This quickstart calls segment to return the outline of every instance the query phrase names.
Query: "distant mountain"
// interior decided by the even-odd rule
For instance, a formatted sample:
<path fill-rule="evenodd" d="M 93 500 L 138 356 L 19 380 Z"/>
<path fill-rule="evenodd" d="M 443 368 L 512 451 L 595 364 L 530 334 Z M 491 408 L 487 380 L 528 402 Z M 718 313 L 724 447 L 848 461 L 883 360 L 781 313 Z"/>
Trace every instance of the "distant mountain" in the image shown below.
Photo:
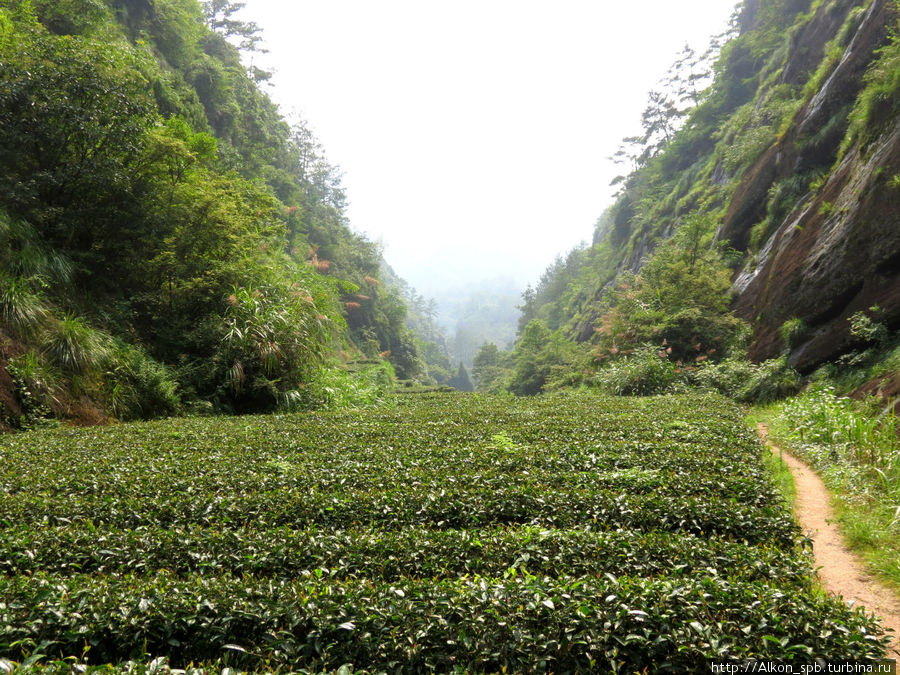
<path fill-rule="evenodd" d="M 502 349 L 510 348 L 515 340 L 523 289 L 517 287 L 516 282 L 509 278 L 496 278 L 437 290 L 433 295 L 438 311 L 438 320 L 443 326 L 448 337 L 450 355 L 455 362 L 462 362 L 470 369 L 475 355 L 483 343 L 493 343 Z"/>

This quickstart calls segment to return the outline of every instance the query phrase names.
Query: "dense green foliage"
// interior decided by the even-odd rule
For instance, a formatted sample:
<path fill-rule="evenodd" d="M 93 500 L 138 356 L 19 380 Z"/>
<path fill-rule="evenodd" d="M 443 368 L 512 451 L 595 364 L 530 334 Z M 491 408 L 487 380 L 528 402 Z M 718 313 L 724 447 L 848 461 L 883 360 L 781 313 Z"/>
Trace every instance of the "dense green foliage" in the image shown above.
<path fill-rule="evenodd" d="M 165 415 L 180 407 L 202 405 L 225 411 L 263 411 L 304 400 L 304 389 L 320 370 L 362 358 L 389 358 L 399 377 L 414 378 L 423 372 L 416 340 L 405 322 L 406 306 L 400 292 L 379 282 L 382 263 L 379 247 L 348 229 L 339 174 L 303 123 L 290 127 L 256 83 L 265 75 L 245 67 L 230 40 L 240 35 L 244 49 L 256 49 L 256 28 L 236 20 L 231 3 L 206 3 L 205 14 L 198 0 L 73 0 L 63 3 L 4 0 L 0 5 L 0 306 L 4 336 L 14 341 L 5 357 L 29 353 L 56 391 L 43 401 L 61 417 L 70 413 L 73 400 L 85 395 L 108 414 L 126 418 Z"/>
<path fill-rule="evenodd" d="M 872 619 L 814 591 L 805 545 L 759 457 L 761 449 L 736 408 L 720 397 L 625 399 L 559 395 L 527 399 L 422 394 L 402 396 L 392 409 L 143 423 L 98 430 L 49 430 L 3 439 L 0 448 L 0 585 L 0 657 L 21 661 L 31 654 L 83 657 L 93 664 L 165 656 L 176 667 L 215 659 L 244 667 L 339 668 L 419 672 L 423 670 L 597 672 L 670 667 L 680 671 L 703 668 L 708 658 L 874 658 L 883 652 Z"/>
<path fill-rule="evenodd" d="M 890 43 L 879 50 L 877 59 L 866 73 L 865 86 L 849 116 L 850 123 L 848 133 L 842 146 L 843 151 L 847 149 L 853 141 L 869 142 L 876 132 L 884 127 L 885 123 L 900 112 L 898 105 L 900 98 L 900 37 L 892 31 Z"/>

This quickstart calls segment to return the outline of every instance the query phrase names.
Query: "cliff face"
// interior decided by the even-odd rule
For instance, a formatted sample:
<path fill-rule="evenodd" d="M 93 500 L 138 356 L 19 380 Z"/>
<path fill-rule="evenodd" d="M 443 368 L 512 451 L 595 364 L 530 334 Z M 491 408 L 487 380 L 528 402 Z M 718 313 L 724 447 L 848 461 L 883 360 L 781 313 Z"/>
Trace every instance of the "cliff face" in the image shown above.
<path fill-rule="evenodd" d="M 836 163 L 847 125 L 844 121 L 864 86 L 864 75 L 889 39 L 889 28 L 897 23 L 897 4 L 890 0 L 874 0 L 863 15 L 838 63 L 815 94 L 800 108 L 786 132 L 746 171 L 729 204 L 719 237 L 746 251 L 752 227 L 766 216 L 766 196 L 778 182 L 818 167 L 830 167 L 820 174 L 820 187 L 801 196 L 735 281 L 737 314 L 751 322 L 755 330 L 750 357 L 759 360 L 775 356 L 784 350 L 778 330 L 787 319 L 799 318 L 806 324 L 805 340 L 793 348 L 790 357 L 793 366 L 804 372 L 852 347 L 848 319 L 854 313 L 878 305 L 884 310 L 880 318 L 895 326 L 900 323 L 900 119 L 874 117 L 869 123 L 877 128 L 863 142 L 856 140 Z M 845 18 L 822 11 L 799 33 L 781 76 L 794 79 L 810 63 L 809 54 L 820 53 Z"/>
<path fill-rule="evenodd" d="M 858 147 L 848 153 L 819 193 L 785 220 L 761 252 L 757 266 L 738 277 L 736 284 L 740 290 L 736 308 L 739 315 L 754 323 L 755 331 L 750 357 L 764 359 L 777 355 L 783 348 L 777 332 L 784 321 L 795 317 L 803 320 L 808 327 L 806 340 L 791 352 L 792 365 L 804 372 L 850 348 L 849 317 L 878 304 L 883 310 L 882 317 L 891 325 L 900 324 L 900 190 L 888 183 L 900 170 L 900 125 L 899 121 L 873 144 L 875 148 L 864 154 Z"/>

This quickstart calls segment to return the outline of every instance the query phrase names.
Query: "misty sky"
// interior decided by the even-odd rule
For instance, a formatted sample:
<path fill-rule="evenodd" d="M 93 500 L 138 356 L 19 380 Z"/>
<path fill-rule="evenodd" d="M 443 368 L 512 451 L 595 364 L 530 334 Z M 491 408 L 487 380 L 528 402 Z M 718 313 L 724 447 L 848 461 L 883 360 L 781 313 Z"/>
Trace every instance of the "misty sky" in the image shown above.
<path fill-rule="evenodd" d="M 275 71 L 269 93 L 289 117 L 293 112 L 307 120 L 325 148 L 328 159 L 343 169 L 352 227 L 383 243 L 386 258 L 399 274 L 423 292 L 476 279 L 511 276 L 522 286 L 535 281 L 556 255 L 591 237 L 594 222 L 611 201 L 610 180 L 622 171 L 608 160 L 623 137 L 637 133 L 648 90 L 655 86 L 686 42 L 702 53 L 712 35 L 723 31 L 736 3 L 731 0 L 452 0 L 248 0 L 240 18 L 259 23 L 269 54 L 255 57 L 258 64 Z"/>

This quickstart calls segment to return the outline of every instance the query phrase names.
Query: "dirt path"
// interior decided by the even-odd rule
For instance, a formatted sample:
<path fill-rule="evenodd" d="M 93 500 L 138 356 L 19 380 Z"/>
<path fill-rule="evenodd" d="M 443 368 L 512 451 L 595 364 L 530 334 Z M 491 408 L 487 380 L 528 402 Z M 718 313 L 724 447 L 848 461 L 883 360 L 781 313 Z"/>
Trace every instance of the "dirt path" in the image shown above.
<path fill-rule="evenodd" d="M 845 547 L 830 504 L 829 493 L 820 477 L 800 460 L 768 443 L 768 427 L 764 424 L 758 424 L 758 433 L 775 455 L 780 454 L 792 472 L 796 487 L 797 496 L 794 509 L 800 526 L 812 538 L 815 562 L 820 580 L 827 591 L 840 596 L 847 602 L 862 606 L 881 617 L 882 625 L 894 631 L 893 638 L 889 648 L 889 658 L 900 658 L 900 602 L 892 591 L 868 575 L 860 558 Z"/>

